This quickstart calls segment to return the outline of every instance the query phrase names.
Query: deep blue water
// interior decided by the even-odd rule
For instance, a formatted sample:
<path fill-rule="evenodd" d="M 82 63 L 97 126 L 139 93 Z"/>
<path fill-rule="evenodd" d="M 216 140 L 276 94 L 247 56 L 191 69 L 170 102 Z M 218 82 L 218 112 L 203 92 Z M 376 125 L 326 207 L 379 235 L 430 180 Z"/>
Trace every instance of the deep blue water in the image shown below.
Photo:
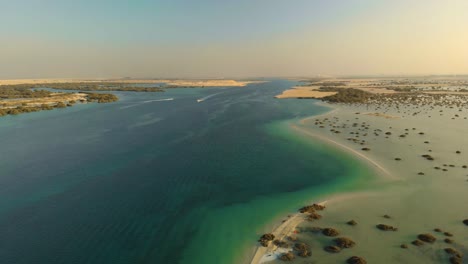
<path fill-rule="evenodd" d="M 121 101 L 115 103 L 77 105 L 70 108 L 0 118 L 0 263 L 22 264 L 89 263 L 236 263 L 255 242 L 256 237 L 272 219 L 296 207 L 307 198 L 332 189 L 340 182 L 362 172 L 360 167 L 331 151 L 293 135 L 284 121 L 327 111 L 310 100 L 277 100 L 272 97 L 295 83 L 282 80 L 239 88 L 170 89 L 163 93 L 116 92 Z M 217 94 L 200 104 L 195 99 Z M 174 101 L 153 101 L 172 97 Z"/>

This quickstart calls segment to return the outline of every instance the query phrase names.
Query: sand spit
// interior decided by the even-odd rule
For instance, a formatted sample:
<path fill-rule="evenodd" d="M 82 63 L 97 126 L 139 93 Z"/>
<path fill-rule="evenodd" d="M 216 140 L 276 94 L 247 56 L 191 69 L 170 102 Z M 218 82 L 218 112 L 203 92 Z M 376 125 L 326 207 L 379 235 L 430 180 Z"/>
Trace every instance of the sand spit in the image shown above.
<path fill-rule="evenodd" d="M 269 247 L 259 247 L 252 260 L 252 263 L 263 263 L 275 260 L 282 254 L 288 252 L 273 244 L 275 243 L 270 243 Z M 304 220 L 299 213 L 291 215 L 280 225 L 272 232 L 276 239 L 282 240 L 286 239 L 286 236 L 294 232 L 295 227 Z"/>
<path fill-rule="evenodd" d="M 296 227 L 307 220 L 307 214 L 299 213 L 295 213 L 290 215 L 278 226 L 274 230 L 271 234 L 273 234 L 275 240 L 284 241 L 289 241 L 290 244 L 296 241 L 298 235 L 301 231 Z M 280 247 L 274 243 L 269 243 L 268 247 L 258 247 L 250 263 L 269 263 L 277 260 L 284 254 L 291 251 L 291 248 Z M 366 198 L 378 197 L 378 193 L 366 192 L 360 192 L 358 193 L 346 193 L 334 195 L 325 199 L 322 202 L 314 203 L 325 207 L 332 206 L 338 203 L 354 199 L 359 197 Z"/>
<path fill-rule="evenodd" d="M 287 98 L 313 98 L 317 99 L 336 94 L 338 92 L 323 92 L 318 90 L 318 87 L 295 87 L 293 88 L 285 91 L 281 94 L 274 97 L 282 99 Z"/>

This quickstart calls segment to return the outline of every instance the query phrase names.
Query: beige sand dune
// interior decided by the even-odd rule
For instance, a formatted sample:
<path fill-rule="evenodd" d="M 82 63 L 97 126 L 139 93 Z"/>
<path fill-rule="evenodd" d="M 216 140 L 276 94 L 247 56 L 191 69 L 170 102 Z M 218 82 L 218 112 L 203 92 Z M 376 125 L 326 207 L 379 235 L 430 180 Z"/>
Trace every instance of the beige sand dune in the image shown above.
<path fill-rule="evenodd" d="M 197 80 L 186 80 L 182 79 L 178 80 L 166 79 L 86 79 L 60 78 L 56 79 L 52 78 L 50 79 L 22 79 L 0 80 L 0 85 L 28 84 L 36 84 L 59 83 L 65 83 L 88 82 L 104 82 L 127 83 L 164 83 L 168 85 L 184 87 L 184 86 L 195 87 L 242 87 L 252 83 L 261 83 L 265 81 L 241 81 L 226 79 L 219 79 Z"/>
<path fill-rule="evenodd" d="M 294 88 L 287 90 L 283 91 L 283 93 L 274 97 L 282 99 L 287 98 L 317 98 L 317 99 L 336 94 L 336 92 L 325 92 L 317 90 L 318 87 L 294 87 Z"/>

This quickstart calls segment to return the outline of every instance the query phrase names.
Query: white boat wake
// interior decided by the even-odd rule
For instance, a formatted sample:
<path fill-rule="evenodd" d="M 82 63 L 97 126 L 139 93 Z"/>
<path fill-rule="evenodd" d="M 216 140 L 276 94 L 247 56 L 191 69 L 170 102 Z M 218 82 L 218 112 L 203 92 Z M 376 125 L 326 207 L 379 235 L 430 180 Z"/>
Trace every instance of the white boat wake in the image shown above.
<path fill-rule="evenodd" d="M 226 92 L 220 92 L 218 93 L 212 94 L 202 98 L 198 99 L 197 100 L 198 103 L 202 102 L 210 98 L 220 94 L 224 93 Z"/>
<path fill-rule="evenodd" d="M 164 101 L 171 101 L 175 99 L 173 98 L 168 98 L 164 99 L 159 99 L 153 100 L 143 101 L 143 103 L 155 102 Z"/>
<path fill-rule="evenodd" d="M 125 109 L 137 106 L 144 104 L 153 102 L 170 101 L 174 100 L 174 98 L 164 98 L 166 99 L 161 99 L 151 100 L 143 101 L 139 103 L 126 106 L 119 108 L 121 109 Z"/>

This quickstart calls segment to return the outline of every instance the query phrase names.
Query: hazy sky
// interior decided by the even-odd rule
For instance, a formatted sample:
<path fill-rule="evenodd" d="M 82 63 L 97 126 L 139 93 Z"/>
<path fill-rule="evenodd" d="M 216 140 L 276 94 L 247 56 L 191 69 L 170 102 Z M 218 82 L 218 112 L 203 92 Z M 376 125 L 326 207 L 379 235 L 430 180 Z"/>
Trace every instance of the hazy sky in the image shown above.
<path fill-rule="evenodd" d="M 164 1 L 152 0 L 0 0 L 0 78 L 95 77 L 219 77 L 286 76 L 394 74 L 468 74 L 468 0 L 292 0 L 168 0 Z"/>

